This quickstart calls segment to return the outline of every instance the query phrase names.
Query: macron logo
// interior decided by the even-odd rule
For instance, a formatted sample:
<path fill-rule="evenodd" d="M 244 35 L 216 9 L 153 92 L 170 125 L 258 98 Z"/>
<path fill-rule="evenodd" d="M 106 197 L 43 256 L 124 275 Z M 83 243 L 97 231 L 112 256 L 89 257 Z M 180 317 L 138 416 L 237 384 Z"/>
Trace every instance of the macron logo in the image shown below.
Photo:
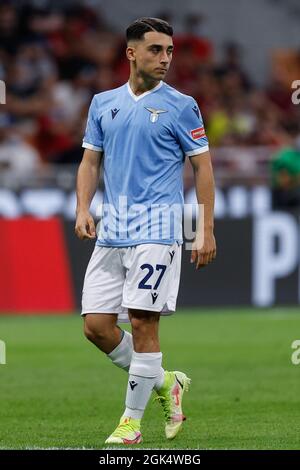
<path fill-rule="evenodd" d="M 120 109 L 115 108 L 111 110 L 112 120 L 113 120 L 119 111 Z"/>
<path fill-rule="evenodd" d="M 198 118 L 200 118 L 200 115 L 198 107 L 196 105 L 192 108 Z"/>
<path fill-rule="evenodd" d="M 134 381 L 130 381 L 129 383 L 131 388 L 131 390 L 135 390 L 133 389 L 139 384 Z"/>
<path fill-rule="evenodd" d="M 171 258 L 170 265 L 172 263 L 175 252 L 175 250 L 171 250 L 173 251 L 169 252 L 169 254 Z"/>

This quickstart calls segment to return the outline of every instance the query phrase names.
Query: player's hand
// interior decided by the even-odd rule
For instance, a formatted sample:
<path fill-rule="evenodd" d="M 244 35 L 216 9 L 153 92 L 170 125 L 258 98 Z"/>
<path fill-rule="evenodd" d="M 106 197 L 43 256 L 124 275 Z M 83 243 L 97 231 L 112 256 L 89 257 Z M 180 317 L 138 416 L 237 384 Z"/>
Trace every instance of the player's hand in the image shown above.
<path fill-rule="evenodd" d="M 199 246 L 199 241 L 195 240 L 192 245 L 191 259 L 191 263 L 196 263 L 196 269 L 203 267 L 212 262 L 216 257 L 216 243 L 215 238 L 212 232 L 204 233 L 204 239 L 202 245 L 203 246 Z"/>
<path fill-rule="evenodd" d="M 89 239 L 93 239 L 96 237 L 96 233 L 95 224 L 93 218 L 89 212 L 85 211 L 86 212 L 78 212 L 77 215 L 76 219 L 75 232 L 79 239 L 82 240 Z"/>

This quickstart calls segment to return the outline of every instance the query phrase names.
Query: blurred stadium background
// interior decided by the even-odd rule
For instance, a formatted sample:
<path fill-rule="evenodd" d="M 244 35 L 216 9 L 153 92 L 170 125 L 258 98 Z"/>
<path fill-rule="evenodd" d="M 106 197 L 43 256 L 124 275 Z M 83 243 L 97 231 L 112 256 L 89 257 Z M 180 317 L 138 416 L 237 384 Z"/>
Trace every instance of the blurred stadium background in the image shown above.
<path fill-rule="evenodd" d="M 175 54 L 167 82 L 183 92 L 195 96 L 201 110 L 210 143 L 216 181 L 216 234 L 219 256 L 212 265 L 197 274 L 190 264 L 188 251 L 183 258 L 181 286 L 176 317 L 162 320 L 162 348 L 170 367 L 193 369 L 195 387 L 187 406 L 193 414 L 198 435 L 186 431 L 176 447 L 236 448 L 300 448 L 292 427 L 299 411 L 298 370 L 291 362 L 291 344 L 299 335 L 298 305 L 300 301 L 299 227 L 300 183 L 300 93 L 292 85 L 300 77 L 300 6 L 298 0 L 225 0 L 192 0 L 167 2 L 162 0 L 4 1 L 0 5 L 0 77 L 6 88 L 6 102 L 0 104 L 0 337 L 7 344 L 7 365 L 0 367 L 0 396 L 3 421 L 0 448 L 35 447 L 98 447 L 110 431 L 121 410 L 123 397 L 117 390 L 119 384 L 124 389 L 125 380 L 82 337 L 79 312 L 83 275 L 94 243 L 80 243 L 74 236 L 76 171 L 82 156 L 81 144 L 89 104 L 93 94 L 118 86 L 127 81 L 129 69 L 125 55 L 124 29 L 138 16 L 155 16 L 167 19 L 174 27 Z M 191 167 L 187 161 L 185 172 L 185 202 L 195 202 Z M 153 426 L 149 446 L 162 447 L 153 413 L 147 415 Z M 102 196 L 102 183 L 91 207 L 94 214 Z M 81 409 L 87 383 L 89 387 L 86 409 Z M 183 356 L 173 354 L 177 345 L 186 349 Z M 102 392 L 106 410 L 96 399 Z M 110 384 L 104 393 L 100 383 Z"/>

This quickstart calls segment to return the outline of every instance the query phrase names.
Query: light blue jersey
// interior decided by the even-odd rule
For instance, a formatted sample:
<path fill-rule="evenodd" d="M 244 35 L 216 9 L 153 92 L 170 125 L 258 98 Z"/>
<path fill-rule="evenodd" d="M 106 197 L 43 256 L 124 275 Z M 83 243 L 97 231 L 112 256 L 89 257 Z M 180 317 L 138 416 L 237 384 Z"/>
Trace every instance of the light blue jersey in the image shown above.
<path fill-rule="evenodd" d="M 206 137 L 200 112 L 194 99 L 179 92 L 164 82 L 160 82 L 155 88 L 138 96 L 133 93 L 128 83 L 118 88 L 95 95 L 90 106 L 87 125 L 83 143 L 84 148 L 104 152 L 104 194 L 101 221 L 97 244 L 101 246 L 130 246 L 146 243 L 172 244 L 176 241 L 182 244 L 183 182 L 183 169 L 185 157 L 198 155 L 208 150 L 208 142 Z"/>

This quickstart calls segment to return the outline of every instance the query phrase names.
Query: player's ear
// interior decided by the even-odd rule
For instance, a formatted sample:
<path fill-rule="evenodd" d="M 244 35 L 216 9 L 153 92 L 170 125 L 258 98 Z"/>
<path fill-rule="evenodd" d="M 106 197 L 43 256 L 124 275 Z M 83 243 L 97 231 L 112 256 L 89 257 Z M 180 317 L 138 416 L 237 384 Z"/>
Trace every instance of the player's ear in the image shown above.
<path fill-rule="evenodd" d="M 129 61 L 134 61 L 135 59 L 135 47 L 132 45 L 128 45 L 126 49 L 126 55 Z"/>

